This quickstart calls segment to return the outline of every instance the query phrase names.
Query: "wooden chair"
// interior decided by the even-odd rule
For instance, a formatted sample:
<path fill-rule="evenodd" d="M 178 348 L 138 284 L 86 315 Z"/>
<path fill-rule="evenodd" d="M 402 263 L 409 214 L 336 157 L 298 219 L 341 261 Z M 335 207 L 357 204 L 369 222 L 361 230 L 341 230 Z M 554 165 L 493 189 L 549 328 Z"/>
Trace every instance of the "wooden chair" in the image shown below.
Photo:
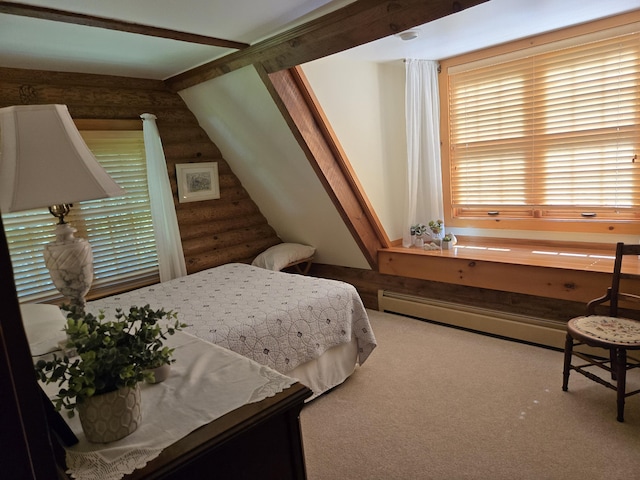
<path fill-rule="evenodd" d="M 617 421 L 624 422 L 624 406 L 626 397 L 640 393 L 640 389 L 626 393 L 626 372 L 631 369 L 640 367 L 640 363 L 627 357 L 627 350 L 640 350 L 640 321 L 618 316 L 619 306 L 629 307 L 633 304 L 640 304 L 640 295 L 620 292 L 621 267 L 624 255 L 640 255 L 640 245 L 626 245 L 619 242 L 616 247 L 616 254 L 611 285 L 604 296 L 593 300 L 587 304 L 587 316 L 576 317 L 568 321 L 564 354 L 563 391 L 567 391 L 570 371 L 573 370 L 596 382 L 617 392 Z M 608 358 L 576 351 L 575 346 L 586 345 L 606 349 L 609 353 Z M 610 382 L 588 370 L 591 366 L 604 370 L 610 374 Z M 597 315 L 597 307 L 608 304 L 605 315 Z M 571 364 L 574 356 L 588 363 L 576 365 Z"/>

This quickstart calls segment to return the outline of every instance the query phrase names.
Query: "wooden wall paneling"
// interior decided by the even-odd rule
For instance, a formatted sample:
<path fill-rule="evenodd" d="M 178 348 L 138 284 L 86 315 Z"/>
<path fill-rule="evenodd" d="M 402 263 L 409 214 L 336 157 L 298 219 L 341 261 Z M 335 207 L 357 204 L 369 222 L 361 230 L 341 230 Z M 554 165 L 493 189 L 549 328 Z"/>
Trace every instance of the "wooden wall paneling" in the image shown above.
<path fill-rule="evenodd" d="M 162 126 L 162 136 L 163 148 L 167 148 L 167 146 L 179 143 L 202 142 L 206 142 L 210 140 L 205 131 L 201 128 L 195 128 L 191 126 L 179 126 L 174 124 L 164 125 L 164 122 L 156 121 L 159 126 L 159 131 Z"/>
<path fill-rule="evenodd" d="M 273 237 L 265 238 L 255 236 L 250 239 L 219 250 L 209 249 L 201 254 L 185 255 L 188 273 L 194 273 L 206 269 L 218 266 L 229 262 L 232 260 L 241 263 L 250 263 L 255 257 L 254 252 L 258 251 L 261 252 L 272 246 L 281 242 L 278 238 L 275 242 Z"/>
<path fill-rule="evenodd" d="M 181 236 L 184 244 L 189 240 L 212 236 L 231 230 L 251 229 L 256 234 L 256 228 L 266 226 L 270 227 L 261 213 L 255 212 L 240 216 L 234 216 L 220 220 L 209 220 L 206 222 L 200 222 L 189 225 L 189 228 L 181 231 Z"/>
<path fill-rule="evenodd" d="M 250 202 L 239 201 L 242 199 L 234 200 L 227 197 L 218 201 L 213 200 L 179 204 L 177 208 L 180 218 L 180 223 L 186 225 L 188 230 L 193 226 L 201 223 L 212 222 L 225 222 L 233 218 L 242 218 L 259 213 L 258 206 Z M 180 231 L 188 239 L 191 235 L 186 231 Z M 209 206 L 214 203 L 216 204 L 216 209 Z"/>
<path fill-rule="evenodd" d="M 210 250 L 217 250 L 228 249 L 244 242 L 248 239 L 261 238 L 269 238 L 273 236 L 273 229 L 265 222 L 251 227 L 245 226 L 225 231 L 220 231 L 212 234 L 195 237 L 182 241 L 185 257 L 189 257 L 204 253 Z M 230 260 L 222 263 L 234 262 L 233 256 Z"/>
<path fill-rule="evenodd" d="M 172 163 L 186 163 L 189 161 L 214 161 L 219 158 L 222 164 L 221 153 L 217 146 L 209 140 L 187 140 L 189 141 L 169 142 L 165 145 L 163 140 L 163 148 L 168 165 Z M 162 135 L 167 128 L 158 129 Z"/>

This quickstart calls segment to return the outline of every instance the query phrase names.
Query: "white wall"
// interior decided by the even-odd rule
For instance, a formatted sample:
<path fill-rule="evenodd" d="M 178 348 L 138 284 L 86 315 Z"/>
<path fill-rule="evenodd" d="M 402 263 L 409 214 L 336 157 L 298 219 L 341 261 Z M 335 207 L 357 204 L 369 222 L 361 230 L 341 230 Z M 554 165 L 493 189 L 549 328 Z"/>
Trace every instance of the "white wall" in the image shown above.
<path fill-rule="evenodd" d="M 203 128 L 221 151 L 223 156 L 282 241 L 308 244 L 317 247 L 316 261 L 320 263 L 368 269 L 369 265 L 300 148 L 261 80 L 253 67 L 246 67 L 182 91 L 180 94 Z"/>
<path fill-rule="evenodd" d="M 404 84 L 405 80 L 404 65 L 402 61 L 381 64 L 372 62 L 347 60 L 332 56 L 305 64 L 302 68 L 366 194 L 389 238 L 393 240 L 401 237 L 405 206 L 406 164 L 406 136 L 404 110 Z"/>

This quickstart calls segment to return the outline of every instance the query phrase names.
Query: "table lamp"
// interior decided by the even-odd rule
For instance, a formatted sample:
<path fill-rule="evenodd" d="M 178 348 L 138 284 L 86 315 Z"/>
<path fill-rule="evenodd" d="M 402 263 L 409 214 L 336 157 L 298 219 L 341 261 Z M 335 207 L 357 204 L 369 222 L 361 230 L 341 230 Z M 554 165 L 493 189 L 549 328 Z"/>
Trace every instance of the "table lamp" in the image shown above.
<path fill-rule="evenodd" d="M 106 172 L 89 149 L 77 129 L 65 105 L 26 105 L 0 108 L 0 212 L 13 212 L 48 207 L 52 215 L 59 219 L 55 233 L 57 239 L 45 246 L 44 255 L 45 262 L 55 286 L 71 303 L 83 309 L 85 305 L 85 297 L 93 280 L 93 257 L 90 245 L 85 239 L 73 237 L 76 230 L 63 220 L 72 204 L 81 201 L 118 196 L 125 193 Z"/>

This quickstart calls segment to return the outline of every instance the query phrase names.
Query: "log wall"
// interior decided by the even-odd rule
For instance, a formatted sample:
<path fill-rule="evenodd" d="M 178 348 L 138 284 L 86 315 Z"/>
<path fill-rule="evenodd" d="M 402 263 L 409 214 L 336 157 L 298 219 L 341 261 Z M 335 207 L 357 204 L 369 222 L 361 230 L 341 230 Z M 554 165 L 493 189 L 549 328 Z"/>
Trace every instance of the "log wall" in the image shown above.
<path fill-rule="evenodd" d="M 179 95 L 171 91 L 160 81 L 109 76 L 0 68 L 0 106 L 55 103 L 67 105 L 73 119 L 137 120 L 142 126 L 141 113 L 154 113 L 157 117 L 157 123 L 163 145 L 181 233 L 187 269 L 189 273 L 231 262 L 250 263 L 257 254 L 281 241 L 268 223 L 222 156 L 218 148 L 208 137 Z M 175 165 L 180 163 L 211 162 L 218 162 L 220 189 L 220 199 L 185 203 L 178 202 Z"/>

